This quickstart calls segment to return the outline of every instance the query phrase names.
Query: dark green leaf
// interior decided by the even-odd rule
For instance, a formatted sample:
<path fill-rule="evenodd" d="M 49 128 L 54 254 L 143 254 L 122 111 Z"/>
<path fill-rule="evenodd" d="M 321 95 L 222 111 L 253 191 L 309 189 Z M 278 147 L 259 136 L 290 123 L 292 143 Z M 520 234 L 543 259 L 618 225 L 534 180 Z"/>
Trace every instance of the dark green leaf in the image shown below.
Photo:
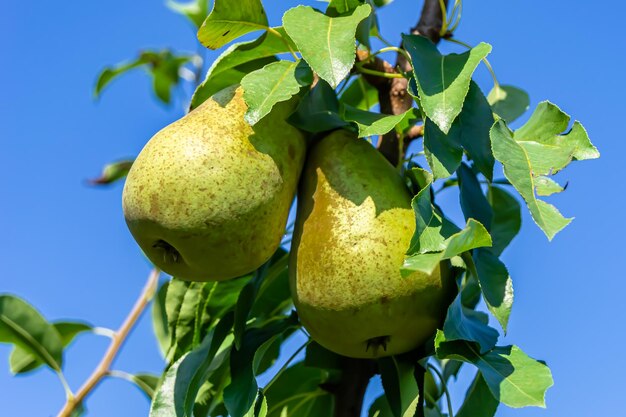
<path fill-rule="evenodd" d="M 473 253 L 481 289 L 486 303 L 490 311 L 498 321 L 506 334 L 509 318 L 513 303 L 514 296 L 512 280 L 505 265 L 493 253 L 486 249 L 479 249 Z"/>
<path fill-rule="evenodd" d="M 521 226 L 521 210 L 520 205 L 516 198 L 503 189 L 492 185 L 489 187 L 487 197 L 493 209 L 493 216 L 490 230 L 493 242 L 491 252 L 498 256 L 502 253 L 519 231 Z"/>
<path fill-rule="evenodd" d="M 10 343 L 36 358 L 56 371 L 61 371 L 62 361 L 63 344 L 58 331 L 32 306 L 18 297 L 10 295 L 0 295 L 0 343 Z"/>
<path fill-rule="evenodd" d="M 460 204 L 466 221 L 472 218 L 477 220 L 484 225 L 487 230 L 491 230 L 491 224 L 493 213 L 491 206 L 486 197 L 474 172 L 466 165 L 462 164 L 457 171 L 457 176 L 459 181 L 460 193 Z"/>
<path fill-rule="evenodd" d="M 450 177 L 454 171 L 458 168 L 462 160 L 463 154 L 463 150 L 460 139 L 461 127 L 453 125 L 447 134 L 443 133 L 430 119 L 426 119 L 424 125 L 424 149 L 428 163 L 433 173 L 435 179 Z"/>
<path fill-rule="evenodd" d="M 195 108 L 214 94 L 226 87 L 240 83 L 241 79 L 247 74 L 277 60 L 275 55 L 287 52 L 295 47 L 282 27 L 276 27 L 273 32 L 266 32 L 257 39 L 252 41 L 233 44 L 216 59 L 208 70 L 205 80 L 196 90 L 192 98 L 191 108 Z"/>
<path fill-rule="evenodd" d="M 289 257 L 289 253 L 280 247 L 270 260 L 270 264 L 266 274 L 260 286 L 251 311 L 252 317 L 258 317 L 269 318 L 281 315 L 287 311 L 292 305 L 291 292 L 290 294 L 288 269 Z"/>
<path fill-rule="evenodd" d="M 300 51 L 303 58 L 320 78 L 328 82 L 334 89 L 348 75 L 355 61 L 356 40 L 355 35 L 358 24 L 371 13 L 371 7 L 365 4 L 356 8 L 350 16 L 329 17 L 307 6 L 298 6 L 287 11 L 283 17 L 283 26 Z"/>
<path fill-rule="evenodd" d="M 229 314 L 223 317 L 197 348 L 187 353 L 171 366 L 166 373 L 163 381 L 155 395 L 151 406 L 150 417 L 191 417 L 196 397 L 208 375 L 213 361 L 231 329 L 233 322 L 233 314 Z"/>
<path fill-rule="evenodd" d="M 483 43 L 462 54 L 441 55 L 434 44 L 427 38 L 416 35 L 403 35 L 404 46 L 412 57 L 414 73 L 422 109 L 444 134 L 448 133 L 454 120 L 461 112 L 465 98 L 469 90 L 472 75 L 481 60 L 487 56 L 491 50 L 491 45 Z"/>
<path fill-rule="evenodd" d="M 171 338 L 166 309 L 166 299 L 169 282 L 165 282 L 160 287 L 153 301 L 151 314 L 153 330 L 158 343 L 161 354 L 166 357 L 170 344 Z"/>
<path fill-rule="evenodd" d="M 492 350 L 481 355 L 476 345 L 466 341 L 446 341 L 442 331 L 438 331 L 435 342 L 438 357 L 455 359 L 474 364 L 480 371 L 494 397 L 499 401 L 511 407 L 516 407 L 534 406 L 545 407 L 545 394 L 548 388 L 553 385 L 552 375 L 548 367 L 543 363 L 529 357 L 516 346 L 497 347 Z"/>
<path fill-rule="evenodd" d="M 388 403 L 394 417 L 409 417 L 415 415 L 415 411 L 419 400 L 419 390 L 414 375 L 414 370 L 416 365 L 415 361 L 406 359 L 401 356 L 392 356 L 382 358 L 378 360 L 378 365 L 381 375 L 382 383 Z"/>
<path fill-rule="evenodd" d="M 513 86 L 507 85 L 502 85 L 498 86 L 495 86 L 490 92 L 487 98 L 489 103 L 491 106 L 494 113 L 509 123 L 515 120 L 528 110 L 530 104 L 530 100 L 528 95 L 525 91 Z"/>
<path fill-rule="evenodd" d="M 255 124 L 270 112 L 273 107 L 276 103 L 288 100 L 294 95 L 297 94 L 302 86 L 309 85 L 312 81 L 312 74 L 310 68 L 303 62 L 299 60 L 294 62 L 290 61 L 280 61 L 271 63 L 260 69 L 249 73 L 242 78 L 241 83 L 244 90 L 244 99 L 249 108 L 245 115 L 245 120 L 251 125 Z"/>
<path fill-rule="evenodd" d="M 373 86 L 363 79 L 363 77 L 359 76 L 348 86 L 342 94 L 339 100 L 341 104 L 343 104 L 362 110 L 369 110 L 378 103 L 378 91 Z"/>
<path fill-rule="evenodd" d="M 321 80 L 302 99 L 296 111 L 289 117 L 289 122 L 300 129 L 313 133 L 317 133 L 331 130 L 349 125 L 349 123 L 343 120 L 339 114 L 339 104 L 334 89 L 329 86 L 325 81 Z"/>
<path fill-rule="evenodd" d="M 223 0 L 214 0 L 214 5 L 211 12 L 198 31 L 198 38 L 201 43 L 208 48 L 213 49 L 217 49 L 237 38 L 253 31 L 260 30 L 264 30 L 268 28 L 268 20 L 260 0 L 241 0 L 237 1 Z"/>
<path fill-rule="evenodd" d="M 258 328 L 250 328 L 244 333 L 241 345 L 241 349 L 232 349 L 231 354 L 230 362 L 232 383 L 224 389 L 224 401 L 231 417 L 243 417 L 254 403 L 258 390 L 258 386 L 255 378 L 254 369 L 255 356 L 259 348 L 269 340 L 278 335 L 297 325 L 297 319 L 294 315 L 290 317 L 271 321 L 265 326 Z"/>
<path fill-rule="evenodd" d="M 315 342 L 311 342 L 306 349 L 305 361 L 304 362 L 307 367 L 316 367 L 324 369 L 341 369 L 342 356 L 328 350 Z"/>
<path fill-rule="evenodd" d="M 126 177 L 133 163 L 133 160 L 122 160 L 109 164 L 105 165 L 104 169 L 99 177 L 89 180 L 90 185 L 108 185 L 118 181 Z"/>
<path fill-rule="evenodd" d="M 479 352 L 484 353 L 493 348 L 496 344 L 499 336 L 497 331 L 487 325 L 488 321 L 487 314 L 467 308 L 462 304 L 460 295 L 458 295 L 448 309 L 447 316 L 443 327 L 443 331 L 445 335 L 446 341 L 463 340 L 474 342 L 479 346 Z"/>
<path fill-rule="evenodd" d="M 168 0 L 167 5 L 172 10 L 185 16 L 198 28 L 201 26 L 207 16 L 208 12 L 208 0 L 193 0 L 189 2 L 185 3 L 181 3 L 172 0 Z"/>
<path fill-rule="evenodd" d="M 35 369 L 44 364 L 40 359 L 25 349 L 15 346 L 10 356 L 9 360 L 12 373 L 17 374 L 28 372 Z M 63 348 L 67 347 L 80 332 L 89 331 L 93 328 L 87 324 L 79 322 L 56 322 L 52 324 L 59 334 Z"/>
<path fill-rule="evenodd" d="M 321 388 L 322 384 L 329 382 L 331 375 L 327 369 L 308 367 L 301 362 L 286 369 L 275 382 L 265 392 L 269 408 L 268 417 L 325 417 L 333 415 L 334 399 L 331 393 Z"/>
<path fill-rule="evenodd" d="M 500 402 L 496 399 L 495 399 L 480 372 L 477 373 L 473 381 L 466 394 L 465 400 L 456 415 L 456 417 L 474 417 L 478 416 L 483 417 L 494 417 Z"/>

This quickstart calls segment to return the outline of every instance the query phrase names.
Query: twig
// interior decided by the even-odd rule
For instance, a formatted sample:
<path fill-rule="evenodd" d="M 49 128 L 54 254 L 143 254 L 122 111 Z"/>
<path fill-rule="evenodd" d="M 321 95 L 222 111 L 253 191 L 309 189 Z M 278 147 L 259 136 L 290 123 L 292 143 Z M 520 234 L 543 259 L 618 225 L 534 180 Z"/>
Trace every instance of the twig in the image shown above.
<path fill-rule="evenodd" d="M 130 312 L 121 326 L 113 336 L 110 344 L 102 359 L 94 371 L 75 395 L 68 398 L 62 410 L 58 413 L 57 417 L 70 417 L 77 407 L 81 405 L 84 400 L 103 378 L 109 374 L 111 365 L 116 356 L 131 330 L 154 295 L 156 291 L 160 271 L 155 267 L 151 272 L 141 294 Z"/>

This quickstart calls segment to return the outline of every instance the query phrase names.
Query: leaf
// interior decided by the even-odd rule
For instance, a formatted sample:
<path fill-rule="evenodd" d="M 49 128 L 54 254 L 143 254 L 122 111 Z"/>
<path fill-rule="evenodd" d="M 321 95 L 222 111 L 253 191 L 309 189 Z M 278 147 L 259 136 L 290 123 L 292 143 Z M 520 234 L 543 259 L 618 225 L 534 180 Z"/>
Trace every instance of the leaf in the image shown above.
<path fill-rule="evenodd" d="M 299 6 L 286 11 L 283 17 L 283 26 L 288 34 L 297 46 L 303 58 L 320 78 L 328 82 L 333 89 L 348 75 L 355 61 L 356 42 L 355 35 L 358 24 L 371 13 L 371 7 L 367 4 L 363 4 L 355 9 L 351 16 L 329 17 L 307 6 Z"/>
<path fill-rule="evenodd" d="M 381 375 L 382 383 L 387 401 L 394 417 L 412 417 L 415 413 L 419 398 L 419 390 L 414 376 L 415 362 L 401 356 L 391 356 L 382 358 L 377 361 Z"/>
<path fill-rule="evenodd" d="M 57 330 L 33 307 L 23 300 L 15 296 L 6 294 L 0 296 L 0 343 L 10 343 L 36 358 L 56 371 L 60 371 L 62 366 L 62 356 L 63 346 L 61 338 Z"/>
<path fill-rule="evenodd" d="M 277 60 L 275 55 L 288 52 L 290 47 L 296 49 L 282 27 L 277 27 L 271 32 L 264 33 L 257 40 L 233 44 L 222 53 L 211 65 L 204 80 L 194 93 L 191 103 L 191 109 L 195 108 L 214 94 L 229 86 L 240 83 L 241 79 L 247 74 Z"/>
<path fill-rule="evenodd" d="M 387 115 L 358 109 L 344 104 L 342 107 L 342 116 L 344 120 L 354 122 L 358 129 L 358 136 L 363 137 L 383 135 L 393 129 L 399 124 L 408 119 L 418 119 L 417 113 L 417 109 L 412 108 L 398 115 Z"/>
<path fill-rule="evenodd" d="M 97 99 L 105 87 L 114 79 L 130 70 L 141 67 L 145 67 L 152 77 L 153 85 L 153 89 L 158 98 L 165 103 L 169 103 L 171 98 L 171 90 L 179 83 L 180 79 L 179 74 L 181 67 L 191 60 L 193 56 L 187 55 L 176 55 L 167 49 L 159 51 L 143 51 L 135 60 L 123 63 L 116 66 L 105 68 L 99 75 L 97 79 L 94 94 Z"/>
<path fill-rule="evenodd" d="M 313 341 L 307 345 L 304 364 L 309 367 L 315 367 L 325 369 L 341 370 L 342 366 L 342 357 L 339 355 L 323 347 L 315 342 Z"/>
<path fill-rule="evenodd" d="M 122 179 L 126 177 L 133 163 L 133 160 L 122 160 L 116 162 L 105 165 L 105 166 L 101 174 L 98 178 L 90 179 L 88 184 L 95 185 L 109 185 Z"/>
<path fill-rule="evenodd" d="M 401 269 L 402 276 L 407 276 L 417 270 L 427 273 L 432 273 L 440 261 L 451 258 L 469 250 L 481 247 L 491 246 L 491 239 L 487 231 L 482 224 L 473 219 L 469 219 L 464 229 L 456 233 L 445 239 L 442 245 L 445 249 L 436 253 L 418 253 L 406 257 L 403 265 Z"/>
<path fill-rule="evenodd" d="M 475 219 L 485 226 L 488 231 L 491 229 L 491 225 L 493 214 L 493 210 L 486 197 L 474 172 L 465 164 L 461 164 L 457 171 L 460 193 L 460 204 L 466 221 L 471 218 Z"/>
<path fill-rule="evenodd" d="M 153 330 L 161 353 L 164 357 L 166 357 L 170 344 L 171 337 L 168 322 L 166 307 L 166 299 L 169 282 L 165 282 L 160 287 L 153 301 L 151 313 Z"/>
<path fill-rule="evenodd" d="M 378 104 L 378 92 L 376 88 L 364 80 L 362 76 L 358 76 L 344 91 L 339 100 L 341 104 L 350 106 L 362 110 L 370 110 L 374 105 Z"/>
<path fill-rule="evenodd" d="M 298 60 L 294 62 L 290 61 L 280 61 L 271 63 L 260 69 L 249 73 L 242 78 L 241 83 L 244 90 L 244 99 L 248 107 L 247 111 L 244 118 L 251 125 L 255 124 L 270 112 L 274 105 L 279 102 L 286 101 L 299 92 L 302 86 L 309 85 L 312 81 L 312 74 L 310 69 L 304 62 Z"/>
<path fill-rule="evenodd" d="M 255 363 L 255 356 L 260 347 L 274 337 L 279 336 L 284 332 L 298 325 L 296 316 L 292 316 L 278 320 L 271 321 L 263 327 L 257 328 L 251 328 L 247 330 L 243 337 L 240 350 L 236 348 L 232 350 L 230 360 L 232 382 L 224 391 L 224 401 L 227 409 L 231 417 L 243 417 L 253 404 L 258 390 L 258 386 L 255 377 L 253 364 Z"/>
<path fill-rule="evenodd" d="M 213 9 L 200 28 L 198 32 L 198 38 L 201 44 L 210 49 L 217 49 L 237 38 L 253 31 L 268 29 L 268 20 L 260 0 L 241 0 L 237 1 L 223 0 L 214 0 Z"/>
<path fill-rule="evenodd" d="M 165 374 L 163 381 L 155 395 L 151 405 L 150 417 L 169 417 L 173 416 L 186 417 L 192 416 L 195 399 L 201 386 L 207 378 L 209 370 L 215 357 L 232 327 L 233 321 L 233 315 L 229 314 L 223 317 L 197 348 L 187 353 L 169 368 Z"/>
<path fill-rule="evenodd" d="M 488 308 L 501 325 L 505 333 L 506 333 L 514 298 L 514 294 L 512 280 L 505 265 L 489 250 L 480 249 L 474 252 L 474 260 L 482 293 Z"/>
<path fill-rule="evenodd" d="M 494 113 L 509 123 L 517 119 L 528 110 L 530 104 L 530 100 L 527 92 L 516 87 L 508 85 L 493 86 L 495 87 L 488 93 L 487 99 Z"/>
<path fill-rule="evenodd" d="M 493 209 L 493 214 L 490 231 L 492 238 L 493 244 L 490 250 L 494 255 L 499 256 L 517 234 L 521 226 L 521 210 L 520 205 L 516 198 L 502 188 L 493 185 L 489 187 L 487 197 Z"/>
<path fill-rule="evenodd" d="M 314 133 L 318 133 L 331 130 L 349 125 L 349 123 L 343 120 L 339 114 L 339 105 L 335 91 L 325 81 L 320 80 L 302 99 L 296 111 L 289 117 L 288 121 L 295 126 L 303 130 Z"/>
<path fill-rule="evenodd" d="M 10 356 L 9 360 L 12 374 L 18 374 L 25 373 L 33 370 L 44 364 L 38 357 L 30 353 L 26 350 L 17 346 L 15 346 Z M 67 347 L 79 333 L 92 330 L 91 326 L 87 324 L 79 322 L 67 322 L 64 321 L 52 323 L 53 326 L 59 334 L 63 348 Z"/>
<path fill-rule="evenodd" d="M 143 392 L 151 399 L 152 399 L 157 388 L 159 381 L 159 376 L 151 374 L 143 373 L 138 374 L 130 375 L 131 381 Z"/>
<path fill-rule="evenodd" d="M 525 200 L 534 220 L 550 240 L 561 230 L 571 222 L 572 218 L 564 218 L 558 210 L 553 206 L 535 198 L 535 185 L 533 175 L 533 168 L 528 153 L 513 137 L 513 133 L 509 130 L 504 121 L 498 120 L 491 129 L 492 148 L 495 158 L 503 164 L 505 176 L 517 190 Z"/>
<path fill-rule="evenodd" d="M 172 0 L 168 0 L 166 4 L 170 9 L 186 17 L 198 28 L 200 27 L 207 16 L 208 12 L 208 0 L 193 0 L 189 2 L 185 3 L 181 3 Z"/>
<path fill-rule="evenodd" d="M 556 193 L 559 193 L 565 190 L 565 188 L 550 178 L 545 176 L 539 176 L 535 178 L 535 188 L 538 196 L 549 196 Z"/>
<path fill-rule="evenodd" d="M 464 306 L 461 301 L 461 296 L 459 293 L 448 309 L 446 319 L 444 323 L 443 330 L 446 341 L 464 340 L 476 343 L 479 347 L 479 353 L 484 353 L 490 350 L 496 345 L 499 335 L 497 331 L 487 325 L 488 321 L 486 314 L 481 312 L 470 309 Z"/>
<path fill-rule="evenodd" d="M 529 357 L 516 346 L 497 347 L 482 355 L 478 353 L 476 345 L 466 341 L 447 342 L 441 331 L 437 331 L 435 343 L 438 358 L 451 358 L 474 364 L 482 374 L 492 394 L 498 401 L 515 408 L 530 406 L 545 407 L 545 393 L 553 384 L 552 376 L 549 368 L 543 363 Z"/>
<path fill-rule="evenodd" d="M 269 408 L 268 417 L 318 417 L 333 416 L 334 400 L 332 393 L 321 388 L 322 384 L 336 382 L 331 377 L 331 373 L 325 369 L 305 366 L 304 362 L 299 362 L 286 369 L 278 378 L 265 392 Z"/>
<path fill-rule="evenodd" d="M 413 62 L 413 69 L 422 108 L 426 114 L 444 134 L 448 133 L 454 120 L 461 112 L 465 98 L 469 90 L 471 78 L 480 61 L 490 53 L 491 46 L 485 43 L 481 43 L 467 52 L 460 54 L 441 55 L 434 44 L 427 38 L 416 35 L 403 35 L 403 43 Z"/>
<path fill-rule="evenodd" d="M 463 154 L 463 150 L 460 139 L 461 128 L 453 125 L 448 134 L 444 134 L 430 119 L 426 119 L 424 125 L 424 149 L 427 160 L 435 179 L 450 177 L 454 171 L 458 168 L 462 160 Z"/>
<path fill-rule="evenodd" d="M 326 13 L 327 15 L 331 16 L 335 16 L 351 12 L 359 6 L 364 3 L 364 0 L 330 0 Z"/>
<path fill-rule="evenodd" d="M 197 346 L 205 337 L 211 327 L 230 310 L 234 308 L 240 291 L 249 280 L 249 276 L 221 282 L 188 282 L 173 278 L 169 285 L 166 296 L 166 309 L 169 331 L 171 337 L 170 346 L 167 356 L 168 360 L 175 361 L 185 353 Z"/>
<path fill-rule="evenodd" d="M 267 273 L 263 279 L 259 288 L 250 313 L 252 317 L 256 317 L 269 318 L 281 315 L 292 308 L 292 302 L 291 293 L 289 287 L 289 275 L 288 271 L 289 257 L 289 253 L 280 247 L 271 258 Z"/>
<path fill-rule="evenodd" d="M 483 417 L 494 417 L 499 404 L 499 402 L 490 391 L 481 373 L 478 371 L 471 385 L 468 389 L 465 399 L 461 407 L 455 416 L 458 417 L 474 417 L 478 416 Z"/>

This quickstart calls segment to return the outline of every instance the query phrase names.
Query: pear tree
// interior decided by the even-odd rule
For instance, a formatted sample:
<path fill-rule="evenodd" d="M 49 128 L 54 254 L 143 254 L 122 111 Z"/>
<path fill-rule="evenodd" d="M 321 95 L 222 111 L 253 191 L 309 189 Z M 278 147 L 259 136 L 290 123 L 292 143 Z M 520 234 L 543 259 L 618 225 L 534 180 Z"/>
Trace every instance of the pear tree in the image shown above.
<path fill-rule="evenodd" d="M 139 387 L 150 401 L 149 417 L 387 417 L 495 416 L 500 404 L 511 407 L 546 407 L 546 391 L 554 384 L 548 364 L 525 353 L 518 345 L 499 345 L 499 336 L 506 333 L 514 299 L 514 270 L 510 271 L 500 257 L 521 228 L 521 211 L 526 209 L 549 241 L 572 221 L 544 198 L 566 190 L 552 177 L 573 162 L 600 157 L 583 126 L 554 104 L 545 100 L 530 112 L 527 92 L 515 86 L 500 84 L 488 59 L 493 47 L 485 41 L 471 46 L 457 37 L 464 0 L 424 0 L 415 26 L 402 34 L 400 45 L 390 45 L 377 22 L 380 8 L 398 6 L 390 0 L 349 0 L 311 1 L 285 10 L 280 21 L 269 20 L 261 0 L 194 0 L 188 3 L 169 2 L 170 7 L 194 26 L 199 47 L 222 51 L 217 59 L 205 64 L 202 56 L 168 50 L 144 50 L 136 58 L 104 69 L 97 78 L 95 92 L 98 96 L 119 76 L 140 68 L 147 70 L 156 98 L 165 103 L 184 100 L 187 115 L 153 135 L 136 159 L 112 162 L 92 183 L 95 187 L 124 180 L 123 207 L 128 229 L 154 267 L 140 296 L 119 329 L 107 330 L 78 321 L 50 322 L 19 296 L 0 294 L 0 341 L 15 346 L 9 358 L 12 372 L 19 375 L 46 366 L 58 375 L 68 397 L 57 417 L 82 416 L 104 377 L 125 378 Z M 155 336 L 165 361 L 159 373 L 131 374 L 111 369 L 111 365 L 141 314 L 151 308 Z M 63 375 L 65 349 L 78 335 L 92 332 L 112 336 L 99 364 L 78 390 L 70 386 Z M 452 405 L 450 388 L 463 367 L 474 376 L 456 410 Z M 381 376 L 382 391 L 364 407 L 365 391 L 375 376 Z M 484 65 L 493 77 L 493 85 L 480 85 L 474 73 Z M 440 191 L 455 190 L 459 197 L 456 208 L 440 200 Z M 529 111 L 528 121 L 514 130 L 510 124 Z M 181 84 L 191 85 L 194 94 L 182 97 Z M 458 51 L 442 54 L 441 42 L 448 43 Z"/>

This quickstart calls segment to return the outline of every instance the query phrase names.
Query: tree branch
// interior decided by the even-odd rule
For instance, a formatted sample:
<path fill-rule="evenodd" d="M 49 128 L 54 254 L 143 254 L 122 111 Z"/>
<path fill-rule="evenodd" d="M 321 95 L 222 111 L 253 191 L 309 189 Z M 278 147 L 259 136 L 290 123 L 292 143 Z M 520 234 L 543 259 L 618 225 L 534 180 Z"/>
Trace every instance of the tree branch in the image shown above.
<path fill-rule="evenodd" d="M 375 374 L 376 370 L 375 362 L 373 360 L 346 358 L 342 359 L 342 377 L 338 384 L 328 389 L 333 393 L 335 397 L 334 417 L 360 417 L 364 395 L 370 379 Z"/>
<path fill-rule="evenodd" d="M 401 78 L 388 80 L 387 84 L 379 82 L 376 86 L 378 93 L 381 113 L 388 114 L 400 114 L 411 108 L 413 103 L 411 96 L 407 92 L 408 80 Z M 416 26 L 410 30 L 412 34 L 419 34 L 427 37 L 436 43 L 440 40 L 440 32 L 442 25 L 442 11 L 438 0 L 425 0 L 420 18 Z M 381 137 L 377 146 L 380 152 L 395 166 L 403 159 L 404 153 L 410 142 L 411 137 L 400 138 L 396 132 L 392 131 Z M 407 72 L 411 70 L 410 64 L 402 54 L 397 54 L 396 67 L 402 71 Z M 449 0 L 444 0 L 446 7 Z"/>
<path fill-rule="evenodd" d="M 101 361 L 93 372 L 76 394 L 68 399 L 57 417 L 70 417 L 77 407 L 79 407 L 87 396 L 109 372 L 112 363 L 131 330 L 154 295 L 156 291 L 160 271 L 155 267 L 151 272 L 140 296 L 131 310 L 123 323 L 113 336 L 110 344 Z"/>

